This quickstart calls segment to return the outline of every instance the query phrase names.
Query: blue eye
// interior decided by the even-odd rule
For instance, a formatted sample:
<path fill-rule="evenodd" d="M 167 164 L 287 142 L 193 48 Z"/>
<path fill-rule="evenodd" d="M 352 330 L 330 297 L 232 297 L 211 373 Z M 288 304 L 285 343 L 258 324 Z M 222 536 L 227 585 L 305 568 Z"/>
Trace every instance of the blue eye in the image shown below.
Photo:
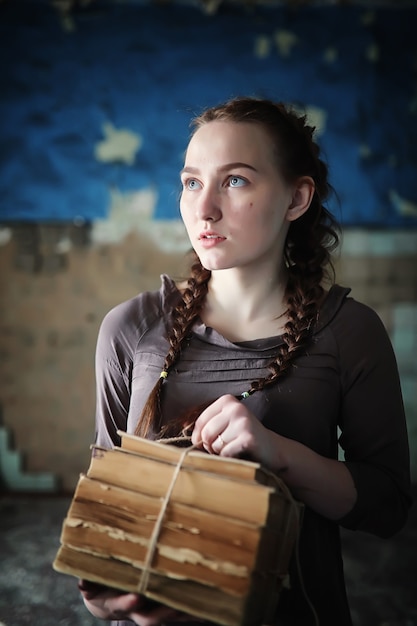
<path fill-rule="evenodd" d="M 245 185 L 246 184 L 246 180 L 244 178 L 237 176 L 230 176 L 229 179 L 229 185 L 232 187 L 240 187 Z"/>
<path fill-rule="evenodd" d="M 199 189 L 201 185 L 200 184 L 196 179 L 186 179 L 183 184 L 183 187 L 187 189 L 192 191 L 193 190 Z"/>

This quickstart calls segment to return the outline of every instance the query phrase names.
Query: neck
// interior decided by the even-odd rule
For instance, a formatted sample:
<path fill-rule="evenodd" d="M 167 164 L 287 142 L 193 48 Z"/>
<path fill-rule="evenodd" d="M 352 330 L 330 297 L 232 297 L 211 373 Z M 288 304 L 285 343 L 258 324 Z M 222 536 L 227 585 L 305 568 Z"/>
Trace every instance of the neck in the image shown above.
<path fill-rule="evenodd" d="M 207 298 L 202 317 L 205 323 L 219 331 L 232 340 L 247 340 L 276 335 L 281 331 L 286 320 L 283 316 L 287 308 L 285 300 L 285 292 L 287 280 L 286 270 L 284 268 L 277 274 L 259 280 L 259 273 L 253 278 L 235 269 L 212 271 Z"/>

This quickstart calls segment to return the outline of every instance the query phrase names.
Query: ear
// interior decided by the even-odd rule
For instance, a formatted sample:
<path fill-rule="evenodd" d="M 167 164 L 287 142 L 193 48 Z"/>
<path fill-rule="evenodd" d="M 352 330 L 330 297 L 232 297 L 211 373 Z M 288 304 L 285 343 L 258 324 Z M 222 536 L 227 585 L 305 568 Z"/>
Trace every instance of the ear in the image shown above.
<path fill-rule="evenodd" d="M 294 221 L 303 215 L 308 209 L 311 203 L 315 190 L 315 184 L 312 178 L 308 176 L 305 176 L 298 179 L 295 185 L 293 195 L 292 202 L 287 211 L 286 217 L 287 221 Z"/>

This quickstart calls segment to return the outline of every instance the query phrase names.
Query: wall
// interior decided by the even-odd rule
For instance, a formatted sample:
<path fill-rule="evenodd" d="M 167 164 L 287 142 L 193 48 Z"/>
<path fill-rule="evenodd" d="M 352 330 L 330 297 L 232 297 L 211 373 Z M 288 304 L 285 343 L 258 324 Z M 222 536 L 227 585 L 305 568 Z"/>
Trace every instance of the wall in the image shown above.
<path fill-rule="evenodd" d="M 72 15 L 60 15 L 44 3 L 6 2 L 0 5 L 0 45 L 3 49 L 0 71 L 0 198 L 0 475 L 4 487 L 72 490 L 81 471 L 85 471 L 94 434 L 94 349 L 99 323 L 109 307 L 145 289 L 158 287 L 160 273 L 182 274 L 188 242 L 177 216 L 177 176 L 192 111 L 240 91 L 288 99 L 306 110 L 315 124 L 331 165 L 332 178 L 341 202 L 333 207 L 344 225 L 343 251 L 337 266 L 338 281 L 353 287 L 352 295 L 376 308 L 389 330 L 398 359 L 411 439 L 414 480 L 417 474 L 417 365 L 414 357 L 417 340 L 417 268 L 416 95 L 411 70 L 417 46 L 410 27 L 415 11 L 370 11 L 356 8 L 258 11 L 241 15 L 226 9 L 213 18 L 194 8 L 139 8 L 135 3 L 98 2 Z"/>
<path fill-rule="evenodd" d="M 308 114 L 331 165 L 332 180 L 342 204 L 332 207 L 347 226 L 417 227 L 417 97 L 414 65 L 417 49 L 414 27 L 417 9 L 369 9 L 357 6 L 277 7 L 222 6 L 214 16 L 204 14 L 199 7 L 185 4 L 157 5 L 136 0 L 96 0 L 91 3 L 75 3 L 80 9 L 64 17 L 46 0 L 8 0 L 0 4 L 0 129 L 2 140 L 0 155 L 0 221 L 59 221 L 92 222 L 94 237 L 96 220 L 109 220 L 115 197 L 126 198 L 129 194 L 146 193 L 153 194 L 152 215 L 156 220 L 177 218 L 178 171 L 181 166 L 190 117 L 202 107 L 241 93 L 284 99 Z"/>
<path fill-rule="evenodd" d="M 22 452 L 24 473 L 48 472 L 58 476 L 61 487 L 66 490 L 72 490 L 81 470 L 86 468 L 90 446 L 94 438 L 94 350 L 99 323 L 106 312 L 114 305 L 143 290 L 155 288 L 163 271 L 181 275 L 184 267 L 183 254 L 165 252 L 152 243 L 147 236 L 129 235 L 119 244 L 94 246 L 78 244 L 65 253 L 54 251 L 51 257 L 44 251 L 42 270 L 37 272 L 27 271 L 34 264 L 28 249 L 20 249 L 19 240 L 23 233 L 19 233 L 0 247 L 0 292 L 2 315 L 0 330 L 0 393 L 3 423 L 14 436 L 10 446 Z M 47 226 L 27 226 L 25 230 L 34 231 L 39 239 L 53 239 L 59 228 L 52 234 Z M 23 480 L 12 477 L 13 483 L 19 485 Z M 54 254 L 60 258 L 59 264 L 53 261 Z"/>
<path fill-rule="evenodd" d="M 80 472 L 86 469 L 89 456 L 89 447 L 93 440 L 94 394 L 93 362 L 96 337 L 100 321 L 109 308 L 143 290 L 156 288 L 159 284 L 159 274 L 166 272 L 174 276 L 184 275 L 184 251 L 170 252 L 163 251 L 146 235 L 130 234 L 118 244 L 93 246 L 76 243 L 65 253 L 59 253 L 60 263 L 49 264 L 45 255 L 45 269 L 35 273 L 28 271 L 29 257 L 27 250 L 19 248 L 19 237 L 14 237 L 0 247 L 0 295 L 3 314 L 0 329 L 0 391 L 3 424 L 13 433 L 12 448 L 21 452 L 23 464 L 22 473 L 36 475 L 46 472 L 58 477 L 60 488 L 71 492 Z M 383 320 L 390 334 L 398 360 L 406 408 L 411 443 L 413 478 L 417 480 L 417 307 L 417 232 L 387 231 L 345 230 L 342 253 L 337 265 L 338 282 L 352 287 L 352 295 L 376 309 Z M 48 227 L 37 227 L 39 239 L 48 239 Z M 186 248 L 185 235 L 182 241 L 178 229 L 177 240 L 180 250 Z M 13 484 L 18 487 L 23 481 L 12 476 Z"/>

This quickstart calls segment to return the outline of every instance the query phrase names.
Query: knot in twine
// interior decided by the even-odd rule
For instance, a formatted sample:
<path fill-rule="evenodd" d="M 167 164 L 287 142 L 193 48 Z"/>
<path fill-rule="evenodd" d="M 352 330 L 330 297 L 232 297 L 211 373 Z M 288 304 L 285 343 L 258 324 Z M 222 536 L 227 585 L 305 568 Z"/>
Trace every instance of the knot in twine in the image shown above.
<path fill-rule="evenodd" d="M 145 594 L 148 586 L 153 558 L 157 547 L 157 543 L 168 504 L 185 458 L 191 451 L 200 447 L 202 440 L 196 444 L 191 445 L 183 450 L 176 466 L 169 486 L 166 493 L 151 536 L 149 541 L 148 550 L 140 580 L 138 586 L 138 594 Z M 297 529 L 295 544 L 295 558 L 297 571 L 302 593 L 313 615 L 315 626 L 320 626 L 319 618 L 315 609 L 307 593 L 305 586 L 301 569 L 299 554 L 299 538 L 300 522 L 296 503 L 289 488 L 273 474 L 276 479 L 277 486 L 288 498 L 290 502 L 292 515 Z M 184 434 L 182 436 L 163 439 L 159 439 L 158 442 L 167 444 L 187 441 L 191 441 L 191 437 Z"/>
<path fill-rule="evenodd" d="M 149 582 L 151 566 L 157 546 L 157 542 L 169 501 L 184 460 L 187 454 L 192 450 L 198 448 L 201 444 L 201 442 L 184 449 L 175 468 L 171 481 L 166 493 L 148 544 L 148 550 L 138 588 L 138 594 L 145 594 Z M 191 440 L 191 437 L 180 436 L 166 439 L 157 440 L 162 443 L 170 443 L 188 440 Z"/>

